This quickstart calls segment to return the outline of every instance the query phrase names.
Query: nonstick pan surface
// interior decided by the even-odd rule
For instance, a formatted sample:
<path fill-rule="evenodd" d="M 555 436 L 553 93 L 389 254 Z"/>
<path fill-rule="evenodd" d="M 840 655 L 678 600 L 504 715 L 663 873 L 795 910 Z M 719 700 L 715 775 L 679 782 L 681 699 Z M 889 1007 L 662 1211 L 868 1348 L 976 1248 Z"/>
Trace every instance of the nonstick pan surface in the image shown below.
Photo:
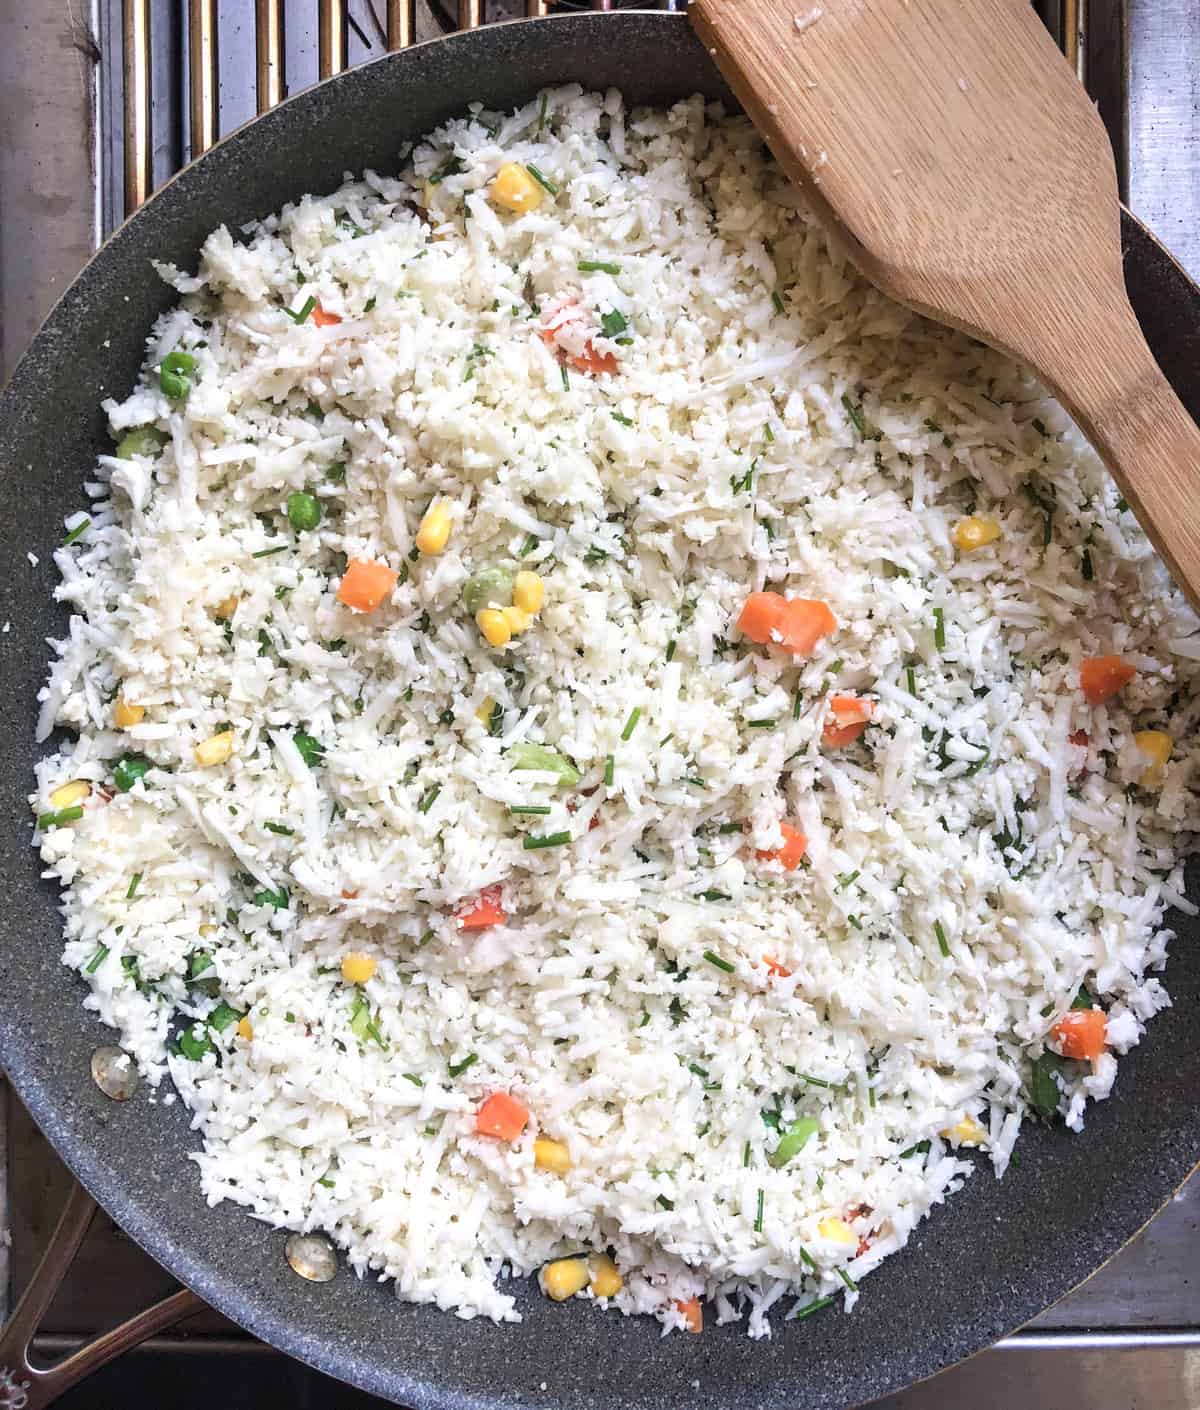
<path fill-rule="evenodd" d="M 48 655 L 45 638 L 63 633 L 51 554 L 98 453 L 110 448 L 100 400 L 126 394 L 136 377 L 149 324 L 175 297 L 150 268 L 152 258 L 191 268 L 208 231 L 268 214 L 303 193 L 333 190 L 346 172 L 396 170 L 400 148 L 478 99 L 491 108 L 510 109 L 544 85 L 575 80 L 590 88 L 620 87 L 630 103 L 664 103 L 697 92 L 729 99 L 717 73 L 680 14 L 576 14 L 483 28 L 388 56 L 300 94 L 232 135 L 171 182 L 112 238 L 64 295 L 14 375 L 0 406 L 0 472 L 6 492 L 0 563 L 0 672 L 9 744 L 0 756 L 0 858 L 7 889 L 0 917 L 0 1056 L 17 1091 L 68 1164 L 118 1223 L 157 1260 L 216 1308 L 284 1351 L 380 1396 L 416 1407 L 569 1407 L 573 1410 L 738 1406 L 800 1410 L 857 1404 L 932 1374 L 1020 1325 L 1093 1271 L 1138 1230 L 1189 1173 L 1199 1154 L 1200 924 L 1180 916 L 1165 981 L 1175 1004 L 1152 1022 L 1146 1042 L 1123 1060 L 1114 1096 L 1090 1109 L 1083 1136 L 1029 1123 L 1019 1140 L 1020 1164 L 998 1183 L 986 1166 L 866 1283 L 857 1310 L 778 1325 L 771 1341 L 750 1342 L 743 1324 L 662 1339 L 656 1322 L 602 1313 L 588 1303 L 553 1304 L 526 1285 L 519 1295 L 524 1322 L 504 1327 L 398 1303 L 389 1290 L 343 1269 L 330 1284 L 309 1284 L 292 1275 L 283 1257 L 284 1236 L 230 1205 L 208 1209 L 187 1154 L 195 1145 L 182 1104 L 110 1103 L 89 1079 L 89 1054 L 113 1036 L 80 1008 L 83 986 L 61 968 L 58 902 L 30 846 L 33 728 Z M 1155 353 L 1193 415 L 1200 411 L 1200 294 L 1146 230 L 1125 216 L 1126 270 L 1132 299 Z"/>

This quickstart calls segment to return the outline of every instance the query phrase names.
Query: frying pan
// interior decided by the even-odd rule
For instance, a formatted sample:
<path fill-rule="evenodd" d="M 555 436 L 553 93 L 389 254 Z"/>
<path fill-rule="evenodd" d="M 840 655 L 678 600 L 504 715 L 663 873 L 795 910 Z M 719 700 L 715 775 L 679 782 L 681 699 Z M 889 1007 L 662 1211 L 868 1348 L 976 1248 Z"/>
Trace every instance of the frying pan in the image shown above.
<path fill-rule="evenodd" d="M 540 86 L 574 80 L 595 90 L 617 85 L 631 103 L 663 104 L 695 92 L 731 101 L 684 17 L 668 13 L 575 14 L 483 28 L 391 55 L 301 93 L 231 136 L 172 181 L 111 239 L 63 296 L 15 373 L 0 406 L 0 466 L 6 491 L 0 563 L 0 669 L 9 747 L 0 754 L 0 860 L 8 894 L 0 915 L 0 1057 L 19 1095 L 80 1182 L 145 1250 L 208 1303 L 288 1354 L 389 1400 L 441 1410 L 568 1406 L 573 1410 L 697 1407 L 807 1410 L 861 1403 L 928 1376 L 1010 1332 L 1082 1280 L 1132 1236 L 1188 1175 L 1200 1152 L 1197 1043 L 1200 1038 L 1200 923 L 1180 916 L 1166 979 L 1175 1006 L 1153 1019 L 1146 1042 L 1123 1061 L 1113 1097 L 1091 1108 L 1083 1135 L 1029 1123 L 1018 1142 L 1020 1162 L 998 1183 L 985 1166 L 869 1279 L 852 1316 L 832 1310 L 799 1323 L 779 1322 L 772 1340 L 751 1343 L 742 1324 L 662 1339 L 656 1322 L 604 1313 L 584 1301 L 557 1305 L 520 1284 L 521 1325 L 499 1327 L 397 1302 L 388 1289 L 345 1270 L 319 1286 L 294 1276 L 283 1256 L 284 1236 L 230 1205 L 206 1208 L 187 1152 L 196 1145 L 181 1104 L 111 1103 L 90 1080 L 90 1054 L 113 1036 L 80 1008 L 84 987 L 59 966 L 60 925 L 54 888 L 39 878 L 26 797 L 31 787 L 36 693 L 46 674 L 46 637 L 63 634 L 51 554 L 98 453 L 110 448 L 100 399 L 125 395 L 135 380 L 149 324 L 175 297 L 151 272 L 151 258 L 193 268 L 201 241 L 220 222 L 234 227 L 305 193 L 335 189 L 346 171 L 395 170 L 401 146 L 461 111 L 472 98 L 501 111 L 528 99 Z M 1129 291 L 1159 361 L 1193 414 L 1200 412 L 1200 294 L 1147 231 L 1126 214 L 1123 229 Z"/>

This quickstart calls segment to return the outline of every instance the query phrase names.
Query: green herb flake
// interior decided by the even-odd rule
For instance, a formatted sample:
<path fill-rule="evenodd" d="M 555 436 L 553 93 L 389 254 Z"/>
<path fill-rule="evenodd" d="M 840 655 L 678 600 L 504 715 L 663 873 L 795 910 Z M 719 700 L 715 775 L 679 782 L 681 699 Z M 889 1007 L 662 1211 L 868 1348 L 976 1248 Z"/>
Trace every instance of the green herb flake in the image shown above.
<path fill-rule="evenodd" d="M 603 272 L 615 276 L 621 272 L 621 265 L 612 262 L 596 260 L 582 260 L 577 262 L 577 269 L 581 272 Z"/>
<path fill-rule="evenodd" d="M 786 305 L 783 298 L 778 290 L 773 290 L 771 296 L 773 306 L 776 313 L 781 315 L 786 313 Z"/>
<path fill-rule="evenodd" d="M 629 741 L 636 729 L 642 713 L 641 707 L 634 707 L 629 716 L 621 732 L 621 740 L 625 742 Z"/>
<path fill-rule="evenodd" d="M 508 805 L 508 810 L 511 814 L 528 815 L 549 815 L 553 809 L 548 805 L 536 805 L 522 804 L 520 805 Z"/>
<path fill-rule="evenodd" d="M 85 973 L 89 974 L 94 974 L 109 954 L 109 949 L 105 945 L 101 944 L 94 955 L 86 966 Z"/>
<path fill-rule="evenodd" d="M 938 946 L 942 956 L 948 958 L 951 954 L 944 930 L 940 921 L 934 921 L 934 931 Z"/>
<path fill-rule="evenodd" d="M 754 1232 L 758 1233 L 762 1232 L 763 1226 L 764 1202 L 764 1190 L 760 1187 L 757 1192 L 756 1214 L 753 1226 Z"/>
<path fill-rule="evenodd" d="M 90 526 L 91 522 L 90 518 L 84 516 L 77 524 L 72 527 L 62 541 L 62 547 L 68 547 L 75 543 L 87 530 Z"/>
<path fill-rule="evenodd" d="M 447 1069 L 449 1074 L 452 1078 L 456 1078 L 479 1061 L 477 1053 L 470 1053 L 462 1061 L 455 1063 L 449 1063 Z"/>
<path fill-rule="evenodd" d="M 293 311 L 285 306 L 283 310 L 296 326 L 306 322 L 316 305 L 316 298 L 310 295 L 306 300 L 299 311 Z"/>
<path fill-rule="evenodd" d="M 418 804 L 418 811 L 423 814 L 427 814 L 440 794 L 441 790 L 441 785 L 435 785 L 424 793 Z"/>
<path fill-rule="evenodd" d="M 525 163 L 526 171 L 550 194 L 556 196 L 559 192 L 559 188 L 546 177 L 537 166 L 532 163 Z"/>
<path fill-rule="evenodd" d="M 134 899 L 137 893 L 138 887 L 142 879 L 142 873 L 137 873 L 133 875 L 126 893 L 126 899 L 130 900 Z"/>
<path fill-rule="evenodd" d="M 605 785 L 611 787 L 613 784 L 615 772 L 615 760 L 614 755 L 610 753 L 605 756 L 604 771 L 604 781 Z"/>
<path fill-rule="evenodd" d="M 572 840 L 570 832 L 565 831 L 542 836 L 526 836 L 523 842 L 523 850 L 540 850 L 569 844 Z"/>
<path fill-rule="evenodd" d="M 791 1161 L 804 1147 L 819 1129 L 819 1122 L 813 1117 L 803 1117 L 791 1123 L 782 1134 L 779 1143 L 767 1159 L 773 1168 L 780 1169 Z"/>
<path fill-rule="evenodd" d="M 210 1027 L 219 1033 L 240 1020 L 243 1016 L 241 1012 L 235 1009 L 222 999 L 208 1016 L 207 1021 Z"/>
<path fill-rule="evenodd" d="M 633 427 L 635 423 L 631 419 L 616 411 L 610 412 L 611 417 L 619 423 L 627 427 Z"/>
<path fill-rule="evenodd" d="M 1093 563 L 1089 549 L 1085 547 L 1082 552 L 1081 557 L 1081 575 L 1085 581 L 1093 581 L 1095 576 Z"/>
<path fill-rule="evenodd" d="M 604 337 L 615 338 L 626 332 L 629 326 L 627 318 L 618 310 L 612 309 L 601 314 L 601 326 Z"/>
<path fill-rule="evenodd" d="M 82 818 L 84 811 L 81 804 L 63 809 L 42 813 L 37 817 L 37 827 L 43 831 L 47 829 L 64 825 Z"/>
<path fill-rule="evenodd" d="M 726 973 L 734 973 L 736 968 L 734 964 L 727 961 L 710 950 L 706 950 L 702 953 L 704 959 L 718 969 Z M 706 896 L 713 894 L 720 894 L 723 899 L 729 899 L 721 893 L 702 893 Z"/>
<path fill-rule="evenodd" d="M 936 607 L 933 611 L 936 650 L 943 651 L 946 646 L 946 634 L 944 614 L 944 608 Z"/>
<path fill-rule="evenodd" d="M 868 438 L 866 425 L 861 404 L 854 403 L 847 393 L 841 396 L 841 402 L 860 440 L 865 442 Z"/>

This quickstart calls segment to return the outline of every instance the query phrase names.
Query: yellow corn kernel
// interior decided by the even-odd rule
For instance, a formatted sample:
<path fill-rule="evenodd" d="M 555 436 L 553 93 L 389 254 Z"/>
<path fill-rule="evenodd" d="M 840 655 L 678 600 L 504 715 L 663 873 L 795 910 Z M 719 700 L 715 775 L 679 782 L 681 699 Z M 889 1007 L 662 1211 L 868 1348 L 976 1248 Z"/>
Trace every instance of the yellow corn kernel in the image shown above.
<path fill-rule="evenodd" d="M 534 1143 L 535 1164 L 537 1168 L 561 1175 L 572 1169 L 572 1163 L 568 1148 L 564 1143 L 545 1137 L 538 1137 Z"/>
<path fill-rule="evenodd" d="M 512 212 L 520 214 L 536 209 L 542 202 L 544 194 L 542 189 L 525 168 L 518 163 L 507 163 L 499 169 L 490 186 L 490 195 L 493 202 Z"/>
<path fill-rule="evenodd" d="M 1001 526 L 993 519 L 975 516 L 970 516 L 960 521 L 953 530 L 953 538 L 956 545 L 962 552 L 969 552 L 996 541 L 1001 537 Z"/>
<path fill-rule="evenodd" d="M 556 1301 L 566 1300 L 585 1288 L 589 1281 L 589 1272 L 586 1262 L 579 1258 L 567 1258 L 545 1265 L 541 1271 L 541 1282 L 543 1290 L 550 1298 Z"/>
<path fill-rule="evenodd" d="M 597 1298 L 610 1298 L 616 1296 L 623 1288 L 623 1279 L 614 1261 L 608 1255 L 598 1255 L 591 1260 L 591 1272 L 590 1289 Z"/>
<path fill-rule="evenodd" d="M 354 952 L 345 956 L 341 962 L 341 972 L 343 977 L 348 983 L 359 984 L 365 984 L 376 974 L 377 962 L 374 957 L 360 952 Z"/>
<path fill-rule="evenodd" d="M 545 585 L 540 575 L 530 570 L 521 570 L 516 575 L 513 582 L 513 604 L 527 614 L 536 615 L 543 608 L 545 597 Z"/>
<path fill-rule="evenodd" d="M 214 609 L 213 616 L 219 620 L 229 620 L 235 613 L 239 600 L 237 594 L 232 594 L 218 603 Z"/>
<path fill-rule="evenodd" d="M 1133 736 L 1134 742 L 1150 762 L 1139 778 L 1140 787 L 1151 788 L 1161 784 L 1165 765 L 1171 756 L 1173 744 L 1171 737 L 1164 731 L 1156 730 L 1137 731 Z"/>
<path fill-rule="evenodd" d="M 74 780 L 59 787 L 51 793 L 48 799 L 51 809 L 57 811 L 79 805 L 90 796 L 91 790 L 90 784 L 83 780 Z"/>
<path fill-rule="evenodd" d="M 940 1133 L 942 1137 L 959 1146 L 980 1146 L 987 1141 L 987 1131 L 971 1115 L 965 1115 L 951 1127 L 944 1130 Z"/>
<path fill-rule="evenodd" d="M 452 523 L 450 507 L 447 501 L 439 499 L 431 503 L 423 517 L 414 542 L 421 553 L 430 556 L 437 555 L 443 552 L 449 539 Z"/>
<path fill-rule="evenodd" d="M 234 750 L 234 736 L 232 730 L 225 730 L 198 744 L 194 750 L 194 756 L 197 764 L 202 767 L 211 767 L 228 761 Z"/>
<path fill-rule="evenodd" d="M 488 643 L 494 647 L 503 647 L 511 641 L 512 631 L 503 609 L 484 608 L 476 613 L 476 623 Z"/>
<path fill-rule="evenodd" d="M 513 637 L 526 631 L 532 624 L 534 618 L 518 606 L 509 606 L 499 609 L 505 620 Z"/>
<path fill-rule="evenodd" d="M 123 692 L 118 694 L 113 709 L 113 715 L 114 723 L 117 728 L 125 729 L 140 724 L 145 714 L 144 706 L 130 704 L 125 698 Z"/>
<path fill-rule="evenodd" d="M 489 727 L 491 720 L 491 716 L 496 704 L 495 700 L 489 696 L 483 702 L 475 713 L 477 719 L 485 728 Z"/>
<path fill-rule="evenodd" d="M 239 1019 L 236 1029 L 237 1036 L 248 1041 L 252 1040 L 253 1036 L 253 1031 L 251 1023 L 247 1016 L 244 1016 Z"/>
<path fill-rule="evenodd" d="M 818 1225 L 818 1232 L 821 1237 L 837 1242 L 849 1245 L 857 1245 L 858 1237 L 850 1226 L 843 1219 L 836 1217 L 829 1217 L 820 1221 Z"/>

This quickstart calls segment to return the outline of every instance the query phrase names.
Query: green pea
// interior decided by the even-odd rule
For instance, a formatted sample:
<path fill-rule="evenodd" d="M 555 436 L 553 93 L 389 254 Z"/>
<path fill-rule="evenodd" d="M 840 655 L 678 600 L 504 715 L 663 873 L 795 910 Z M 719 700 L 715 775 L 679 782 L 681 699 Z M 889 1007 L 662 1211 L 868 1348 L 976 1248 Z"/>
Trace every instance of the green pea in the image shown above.
<path fill-rule="evenodd" d="M 118 443 L 115 453 L 118 458 L 127 459 L 135 456 L 153 457 L 157 455 L 168 438 L 166 434 L 154 426 L 141 426 L 129 431 Z"/>
<path fill-rule="evenodd" d="M 120 792 L 128 792 L 152 767 L 151 761 L 143 756 L 136 754 L 124 754 L 118 761 L 114 769 L 114 781 Z"/>
<path fill-rule="evenodd" d="M 543 771 L 556 774 L 561 784 L 572 787 L 580 782 L 581 774 L 567 758 L 554 749 L 528 742 L 522 741 L 511 746 L 506 754 L 514 769 Z"/>
<path fill-rule="evenodd" d="M 185 352 L 175 351 L 166 356 L 160 365 L 159 376 L 161 390 L 170 400 L 183 400 L 187 396 L 190 386 L 189 374 L 195 369 L 195 359 L 193 355 Z"/>
<path fill-rule="evenodd" d="M 787 1164 L 807 1143 L 819 1128 L 819 1121 L 810 1117 L 804 1117 L 790 1124 L 782 1136 L 776 1148 L 769 1157 L 769 1163 L 775 1168 L 780 1168 Z"/>
<path fill-rule="evenodd" d="M 473 574 L 463 585 L 462 595 L 465 606 L 472 615 L 487 607 L 500 607 L 512 605 L 513 575 L 506 568 L 490 567 Z"/>
<path fill-rule="evenodd" d="M 320 503 L 312 494 L 305 492 L 296 492 L 289 496 L 286 503 L 287 516 L 292 527 L 298 533 L 306 532 L 316 528 L 320 521 L 322 513 Z"/>

